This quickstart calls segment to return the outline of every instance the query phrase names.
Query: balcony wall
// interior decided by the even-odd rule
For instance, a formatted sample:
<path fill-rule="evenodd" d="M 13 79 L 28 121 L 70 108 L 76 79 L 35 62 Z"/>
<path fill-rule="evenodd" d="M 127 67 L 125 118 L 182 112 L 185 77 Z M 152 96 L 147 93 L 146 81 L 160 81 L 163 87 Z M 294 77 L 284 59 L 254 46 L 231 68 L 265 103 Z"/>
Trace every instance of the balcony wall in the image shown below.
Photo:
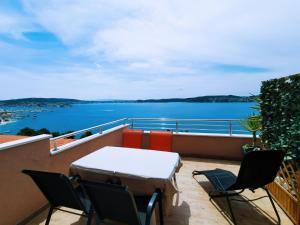
<path fill-rule="evenodd" d="M 173 138 L 173 144 L 172 148 L 174 152 L 178 152 L 180 154 L 184 156 L 188 156 L 210 158 L 220 159 L 237 160 L 242 160 L 241 146 L 248 143 L 249 145 L 252 141 L 252 138 L 244 135 L 232 135 L 234 136 L 215 134 L 200 134 L 178 133 L 174 133 Z M 148 148 L 149 144 L 149 132 L 143 134 L 143 148 Z"/>
<path fill-rule="evenodd" d="M 122 139 L 122 129 L 119 129 L 112 132 L 105 133 L 97 136 L 91 140 L 84 142 L 84 144 L 79 145 L 54 155 L 50 155 L 50 135 L 42 135 L 31 138 L 25 138 L 19 141 L 8 142 L 0 145 L 0 178 L 1 182 L 0 189 L 0 197 L 1 201 L 0 208 L 0 225 L 8 225 L 17 224 L 23 221 L 31 215 L 47 204 L 47 202 L 36 186 L 29 177 L 20 172 L 24 169 L 29 169 L 47 171 L 60 172 L 68 174 L 68 170 L 71 163 L 85 155 L 107 145 L 113 145 L 117 146 L 121 145 Z"/>
<path fill-rule="evenodd" d="M 113 146 L 121 146 L 122 142 L 122 131 L 125 126 L 121 126 L 115 129 L 112 129 L 102 134 L 96 134 L 92 136 L 60 146 L 58 151 L 50 155 L 50 136 L 46 135 L 38 136 L 34 138 L 27 138 L 17 141 L 0 144 L 0 177 L 1 181 L 0 192 L 1 205 L 0 203 L 0 224 L 5 225 L 18 224 L 32 214 L 41 208 L 46 205 L 46 201 L 34 183 L 26 176 L 21 173 L 21 169 L 29 169 L 49 171 L 60 172 L 68 174 L 69 167 L 72 162 L 104 146 L 110 145 Z M 238 159 L 242 158 L 240 150 L 242 145 L 251 141 L 251 138 L 245 137 L 234 137 L 217 135 L 174 134 L 173 143 L 173 150 L 183 155 L 188 155 L 198 157 L 205 157 L 231 159 Z M 143 147 L 148 149 L 149 143 L 149 132 L 145 132 L 143 136 Z"/>
<path fill-rule="evenodd" d="M 46 204 L 45 199 L 29 178 L 21 173 L 24 168 L 40 170 L 49 170 L 49 156 L 50 136 L 46 135 L 41 135 L 34 138 L 28 138 L 22 139 L 22 142 L 15 143 L 17 141 L 8 142 L 0 145 L 0 178 L 1 182 L 0 189 L 0 197 L 1 201 L 0 208 L 0 224 L 5 225 L 10 225 L 15 224 L 22 220 Z"/>

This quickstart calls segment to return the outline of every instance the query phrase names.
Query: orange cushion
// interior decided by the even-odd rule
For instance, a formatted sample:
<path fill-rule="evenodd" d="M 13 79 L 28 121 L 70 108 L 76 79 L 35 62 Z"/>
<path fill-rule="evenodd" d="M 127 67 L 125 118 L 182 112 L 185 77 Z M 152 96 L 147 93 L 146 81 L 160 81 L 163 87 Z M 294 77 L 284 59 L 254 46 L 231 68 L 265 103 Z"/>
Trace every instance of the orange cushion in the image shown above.
<path fill-rule="evenodd" d="M 142 146 L 142 139 L 143 131 L 141 130 L 133 130 L 127 129 L 123 131 L 123 138 L 122 145 L 123 147 L 134 148 L 141 148 Z"/>
<path fill-rule="evenodd" d="M 155 150 L 168 151 L 172 151 L 172 132 L 150 131 L 150 149 Z"/>

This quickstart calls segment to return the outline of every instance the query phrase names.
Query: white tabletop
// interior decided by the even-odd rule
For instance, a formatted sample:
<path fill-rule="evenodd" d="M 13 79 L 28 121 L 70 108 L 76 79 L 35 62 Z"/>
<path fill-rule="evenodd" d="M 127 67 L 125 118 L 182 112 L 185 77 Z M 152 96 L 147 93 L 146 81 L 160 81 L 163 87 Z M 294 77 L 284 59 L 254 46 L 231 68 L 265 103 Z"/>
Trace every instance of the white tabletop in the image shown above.
<path fill-rule="evenodd" d="M 158 151 L 142 149 L 138 149 L 119 147 L 115 147 L 107 146 L 87 155 L 72 163 L 71 167 L 82 170 L 87 170 L 93 172 L 110 175 L 110 174 L 126 177 L 133 177 L 145 179 L 171 179 L 180 163 L 180 158 L 178 153 Z"/>

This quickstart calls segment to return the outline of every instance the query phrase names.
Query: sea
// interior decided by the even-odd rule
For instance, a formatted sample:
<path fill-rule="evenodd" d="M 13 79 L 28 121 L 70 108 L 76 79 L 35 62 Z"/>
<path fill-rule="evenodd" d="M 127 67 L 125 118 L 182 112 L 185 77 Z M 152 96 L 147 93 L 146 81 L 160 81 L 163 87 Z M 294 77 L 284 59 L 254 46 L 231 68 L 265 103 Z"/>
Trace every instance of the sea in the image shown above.
<path fill-rule="evenodd" d="M 52 132 L 59 132 L 74 131 L 94 126 L 122 118 L 165 118 L 188 119 L 242 119 L 250 115 L 255 111 L 251 107 L 256 103 L 93 103 L 89 104 L 74 104 L 69 107 L 65 107 L 61 108 L 57 107 L 48 107 L 39 109 L 28 107 L 29 108 L 19 107 L 1 107 L 0 110 L 17 111 L 14 116 L 12 121 L 0 124 L 0 133 L 5 134 L 15 134 L 21 129 L 27 127 L 37 129 L 46 128 Z"/>

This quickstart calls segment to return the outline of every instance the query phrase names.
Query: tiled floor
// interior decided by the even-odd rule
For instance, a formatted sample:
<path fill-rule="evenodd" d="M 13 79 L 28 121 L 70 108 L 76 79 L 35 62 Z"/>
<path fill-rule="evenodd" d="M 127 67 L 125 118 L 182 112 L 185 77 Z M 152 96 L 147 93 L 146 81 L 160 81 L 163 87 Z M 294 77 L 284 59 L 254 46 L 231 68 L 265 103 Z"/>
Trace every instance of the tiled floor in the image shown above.
<path fill-rule="evenodd" d="M 192 178 L 191 174 L 193 170 L 204 170 L 218 168 L 230 170 L 236 174 L 239 168 L 239 164 L 235 162 L 204 159 L 188 158 L 183 158 L 183 166 L 177 176 L 178 185 L 180 192 L 174 199 L 174 205 L 178 204 L 174 208 L 171 216 L 165 218 L 165 225 L 205 225 L 228 224 L 232 224 L 228 216 L 228 208 L 225 200 L 220 198 L 212 202 L 209 199 L 207 192 L 213 188 L 211 186 L 203 176 L 198 176 L 196 180 Z M 264 198 L 251 203 L 245 202 L 232 201 L 232 205 L 236 218 L 238 224 L 243 225 L 267 225 L 276 224 L 276 216 L 270 203 L 268 198 Z M 57 211 L 53 214 L 50 225 L 65 225 L 69 224 L 76 225 L 82 225 L 87 223 L 85 218 L 63 212 Z M 259 190 L 254 193 L 249 191 L 245 191 L 242 197 L 233 197 L 238 199 L 255 198 L 267 195 L 263 190 Z M 36 217 L 29 223 L 26 225 L 41 225 L 45 223 L 45 219 L 47 215 L 47 211 L 45 211 Z M 281 220 L 283 225 L 293 224 L 276 204 L 276 206 L 280 214 Z"/>

